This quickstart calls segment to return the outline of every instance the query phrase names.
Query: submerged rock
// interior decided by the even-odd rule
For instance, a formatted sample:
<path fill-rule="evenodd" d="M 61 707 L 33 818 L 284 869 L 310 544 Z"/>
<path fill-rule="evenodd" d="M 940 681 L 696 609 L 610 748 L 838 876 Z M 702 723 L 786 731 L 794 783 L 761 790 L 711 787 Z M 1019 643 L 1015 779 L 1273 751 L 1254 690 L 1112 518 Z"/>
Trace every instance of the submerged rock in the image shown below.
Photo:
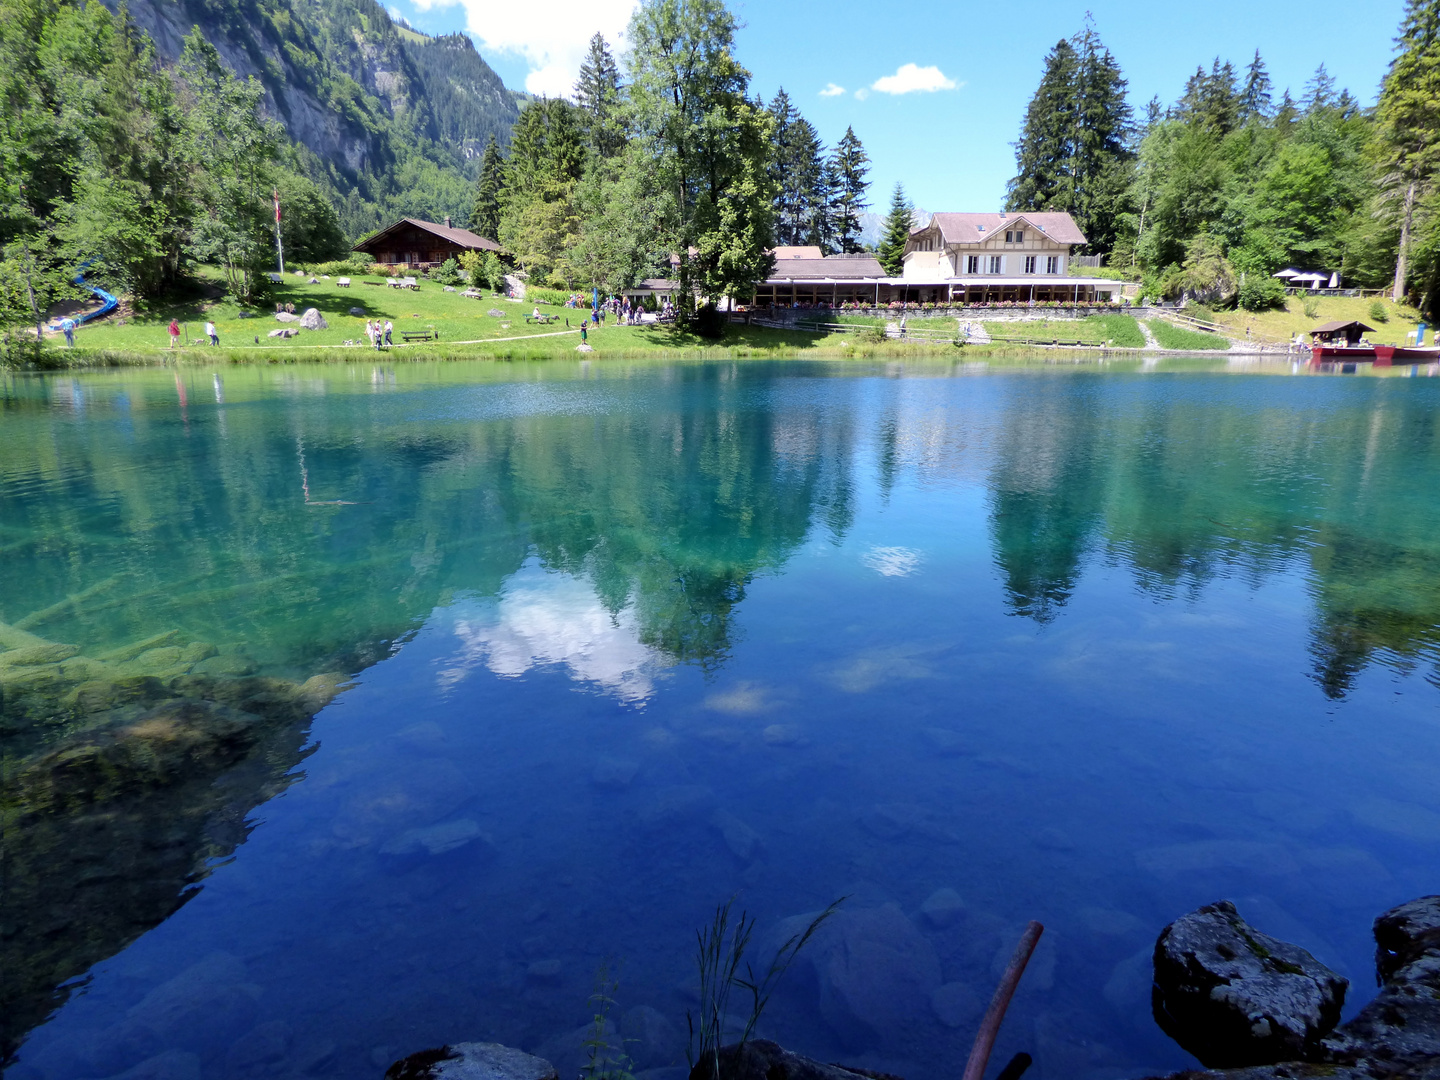
<path fill-rule="evenodd" d="M 1164 928 L 1155 946 L 1152 1002 L 1155 1019 L 1166 1033 L 1208 1067 L 1254 1066 L 1315 1057 L 1321 1038 L 1337 1024 L 1349 981 L 1319 963 L 1307 950 L 1260 933 L 1243 920 L 1232 903 L 1224 900 L 1201 908 Z"/>
<path fill-rule="evenodd" d="M 557 1069 L 546 1060 L 497 1043 L 472 1043 L 455 1044 L 419 1052 L 394 1063 L 386 1071 L 384 1080 L 558 1080 Z"/>
<path fill-rule="evenodd" d="M 719 1074 L 722 1080 L 900 1080 L 887 1074 L 819 1062 L 791 1052 L 769 1040 L 753 1040 L 741 1045 L 734 1044 L 721 1048 L 718 1053 Z M 701 1060 L 690 1072 L 690 1080 L 714 1080 L 715 1063 Z"/>

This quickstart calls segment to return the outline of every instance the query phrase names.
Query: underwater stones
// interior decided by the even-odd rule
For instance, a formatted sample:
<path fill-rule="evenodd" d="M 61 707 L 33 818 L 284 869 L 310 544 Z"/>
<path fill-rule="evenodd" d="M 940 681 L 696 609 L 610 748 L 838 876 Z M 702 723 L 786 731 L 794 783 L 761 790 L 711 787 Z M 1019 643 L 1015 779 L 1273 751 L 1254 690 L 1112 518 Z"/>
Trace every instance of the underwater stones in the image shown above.
<path fill-rule="evenodd" d="M 658 789 L 640 808 L 637 816 L 640 826 L 651 831 L 670 828 L 695 819 L 714 804 L 714 795 L 710 788 L 699 785 L 673 785 Z"/>
<path fill-rule="evenodd" d="M 578 1077 L 583 1075 L 591 1060 L 591 1051 L 595 1051 L 595 1064 L 597 1073 L 610 1066 L 623 1067 L 624 1048 L 614 1023 L 607 1019 L 597 1037 L 594 1024 L 586 1024 L 553 1037 L 537 1048 L 539 1059 L 547 1064 L 554 1062 L 552 1068 L 564 1077 Z"/>
<path fill-rule="evenodd" d="M 638 773 L 639 767 L 638 763 L 631 761 L 606 757 L 602 757 L 597 763 L 592 773 L 592 782 L 598 787 L 615 790 L 627 788 Z"/>
<path fill-rule="evenodd" d="M 778 747 L 802 747 L 808 742 L 800 728 L 794 725 L 782 724 L 772 724 L 762 729 L 762 739 L 768 745 Z"/>
<path fill-rule="evenodd" d="M 527 966 L 526 973 L 527 979 L 532 982 L 547 985 L 558 985 L 563 979 L 563 963 L 558 959 L 550 958 L 532 962 Z"/>
<path fill-rule="evenodd" d="M 252 675 L 257 670 L 257 666 L 249 657 L 239 654 L 221 654 L 202 659 L 195 663 L 192 669 L 192 673 L 212 676 L 237 678 Z"/>
<path fill-rule="evenodd" d="M 1184 877 L 1191 878 L 1208 872 L 1240 870 L 1268 877 L 1291 875 L 1299 871 L 1299 864 L 1294 854 L 1282 845 L 1257 841 L 1207 840 L 1171 845 L 1143 850 L 1137 853 L 1137 862 L 1142 869 L 1164 881 L 1172 881 Z"/>
<path fill-rule="evenodd" d="M 0 652 L 0 669 L 27 667 L 41 665 L 57 664 L 78 654 L 79 648 L 73 645 L 48 643 L 40 645 Z"/>
<path fill-rule="evenodd" d="M 317 308 L 311 307 L 302 314 L 299 321 L 302 328 L 309 330 L 315 330 L 328 329 L 328 324 Z"/>
<path fill-rule="evenodd" d="M 380 854 L 402 856 L 419 854 L 438 855 L 460 848 L 481 838 L 482 833 L 478 823 L 471 819 L 465 818 L 420 828 L 408 829 L 380 847 Z"/>
<path fill-rule="evenodd" d="M 1233 904 L 1223 901 L 1200 908 L 1164 928 L 1155 945 L 1153 1007 L 1156 1021 L 1173 1039 L 1208 1067 L 1249 1066 L 1309 1058 L 1317 1052 L 1320 1038 L 1337 1024 L 1349 981 L 1322 965 L 1308 951 L 1258 932 L 1241 918 Z"/>
<path fill-rule="evenodd" d="M 200 1058 L 197 1054 L 180 1050 L 172 1049 L 159 1054 L 107 1079 L 112 1080 L 201 1080 L 202 1075 Z"/>
<path fill-rule="evenodd" d="M 710 817 L 710 823 L 721 835 L 726 845 L 733 854 L 742 861 L 748 862 L 754 858 L 761 846 L 761 839 L 759 833 L 732 813 L 722 808 L 714 811 Z"/>
<path fill-rule="evenodd" d="M 963 914 L 965 908 L 964 901 L 953 888 L 941 888 L 936 890 L 921 904 L 920 911 L 923 918 L 928 924 L 937 929 L 943 929 L 949 926 Z"/>
<path fill-rule="evenodd" d="M 942 757 L 956 757 L 974 753 L 967 739 L 960 733 L 947 728 L 927 727 L 922 730 L 927 751 Z"/>
<path fill-rule="evenodd" d="M 1039 991 L 1053 990 L 1058 956 L 1058 934 L 1048 930 L 1037 946 L 1025 970 L 1024 982 L 1029 989 Z M 992 957 L 990 967 L 990 975 L 998 983 L 1002 977 L 1014 953 L 1014 942 L 1024 928 L 1013 926 L 1003 934 L 1001 943 Z"/>
<path fill-rule="evenodd" d="M 970 1028 L 979 1021 L 985 1005 L 979 994 L 967 984 L 960 982 L 949 982 L 938 987 L 930 994 L 930 1006 L 941 1023 L 951 1028 Z"/>
<path fill-rule="evenodd" d="M 557 1080 L 558 1075 L 555 1067 L 545 1060 L 497 1043 L 457 1043 L 416 1053 L 393 1063 L 385 1072 L 385 1080 L 501 1080 Z"/>
<path fill-rule="evenodd" d="M 74 688 L 71 699 L 76 708 L 84 712 L 97 712 L 125 705 L 159 701 L 168 696 L 166 689 L 157 677 L 141 675 L 123 676 L 92 680 L 82 683 Z"/>
<path fill-rule="evenodd" d="M 293 1034 L 291 1026 L 282 1019 L 260 1024 L 235 1041 L 229 1049 L 227 1060 L 228 1071 L 232 1077 L 241 1078 L 272 1076 L 277 1072 L 290 1047 Z"/>
<path fill-rule="evenodd" d="M 924 809 L 913 804 L 897 803 L 886 803 L 875 805 L 861 817 L 861 823 L 868 831 L 881 840 L 894 840 L 906 834 L 921 821 L 924 815 Z"/>
<path fill-rule="evenodd" d="M 844 1044 L 857 1051 L 877 1041 L 882 1032 L 898 1032 L 930 1009 L 930 994 L 942 984 L 940 962 L 931 943 L 893 902 L 872 909 L 839 911 L 820 927 L 799 962 L 812 964 L 820 987 L 820 1012 Z M 802 929 L 809 916 L 788 921 L 793 929 Z"/>
<path fill-rule="evenodd" d="M 244 981 L 246 972 L 243 962 L 231 954 L 215 951 L 153 990 L 129 1010 L 129 1019 L 153 1031 L 167 1047 L 196 1051 L 219 1039 L 232 1040 L 254 1027 L 260 988 Z"/>
<path fill-rule="evenodd" d="M 628 1053 L 636 1068 L 643 1070 L 670 1066 L 684 1059 L 686 1040 L 679 1028 L 658 1010 L 650 1006 L 641 1005 L 630 1008 L 621 1019 L 620 1033 Z"/>

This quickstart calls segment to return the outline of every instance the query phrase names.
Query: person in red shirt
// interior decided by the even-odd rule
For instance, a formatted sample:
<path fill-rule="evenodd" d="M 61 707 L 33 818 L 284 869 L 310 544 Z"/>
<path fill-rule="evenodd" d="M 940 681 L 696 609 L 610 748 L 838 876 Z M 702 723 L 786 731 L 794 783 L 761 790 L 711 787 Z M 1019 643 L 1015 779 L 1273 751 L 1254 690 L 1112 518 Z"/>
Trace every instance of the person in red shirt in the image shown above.
<path fill-rule="evenodd" d="M 173 319 L 168 327 L 168 332 L 170 336 L 171 348 L 176 347 L 181 333 L 177 320 Z"/>

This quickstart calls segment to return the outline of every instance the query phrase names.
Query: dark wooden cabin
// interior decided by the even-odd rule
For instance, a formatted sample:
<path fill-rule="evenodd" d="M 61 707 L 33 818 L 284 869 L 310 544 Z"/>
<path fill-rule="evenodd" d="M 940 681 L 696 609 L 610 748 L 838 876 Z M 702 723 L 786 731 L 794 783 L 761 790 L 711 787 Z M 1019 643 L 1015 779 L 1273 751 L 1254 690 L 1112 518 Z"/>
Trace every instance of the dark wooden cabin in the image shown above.
<path fill-rule="evenodd" d="M 353 250 L 365 253 L 378 263 L 424 269 L 434 267 L 467 251 L 483 251 L 498 252 L 502 250 L 499 244 L 465 229 L 454 227 L 448 218 L 441 224 L 403 217 L 397 222 L 355 245 Z"/>

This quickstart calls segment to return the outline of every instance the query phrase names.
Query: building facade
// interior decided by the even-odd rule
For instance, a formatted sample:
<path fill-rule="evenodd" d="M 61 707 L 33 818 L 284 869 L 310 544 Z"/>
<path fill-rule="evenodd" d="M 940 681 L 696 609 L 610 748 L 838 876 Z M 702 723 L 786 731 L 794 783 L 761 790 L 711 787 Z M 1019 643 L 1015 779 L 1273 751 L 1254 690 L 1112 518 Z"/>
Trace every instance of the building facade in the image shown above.
<path fill-rule="evenodd" d="M 1087 241 L 1068 213 L 1041 213 L 938 213 L 912 232 L 905 248 L 903 273 L 898 277 L 887 276 L 873 255 L 839 255 L 815 259 L 804 249 L 778 249 L 775 270 L 756 290 L 756 306 L 838 306 L 846 302 L 880 305 L 896 302 L 947 304 L 1114 303 L 1120 295 L 1121 283 L 1072 274 L 1070 264 L 1072 248 Z"/>
<path fill-rule="evenodd" d="M 501 252 L 500 244 L 465 229 L 454 227 L 448 217 L 443 224 L 402 217 L 397 222 L 355 245 L 353 250 L 367 254 L 377 263 L 423 269 L 436 266 L 467 251 Z"/>

